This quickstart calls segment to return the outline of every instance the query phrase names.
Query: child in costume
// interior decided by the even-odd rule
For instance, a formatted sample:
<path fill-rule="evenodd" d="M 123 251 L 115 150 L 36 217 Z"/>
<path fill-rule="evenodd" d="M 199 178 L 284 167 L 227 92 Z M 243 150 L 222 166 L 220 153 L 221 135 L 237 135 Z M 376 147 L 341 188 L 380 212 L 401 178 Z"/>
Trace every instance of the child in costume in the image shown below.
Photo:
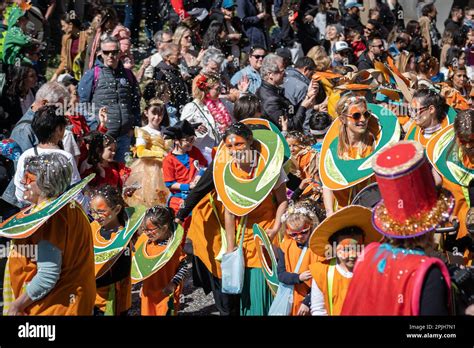
<path fill-rule="evenodd" d="M 119 255 L 114 257 L 104 263 L 99 264 L 96 256 L 96 279 L 97 291 L 95 305 L 95 315 L 125 315 L 131 306 L 131 280 L 130 276 L 131 264 L 131 254 L 129 246 Z M 94 220 L 91 224 L 94 244 L 95 248 L 104 246 L 113 241 L 118 234 L 123 230 L 127 220 L 125 209 L 125 204 L 118 188 L 107 185 L 99 188 L 93 192 L 91 203 L 91 214 Z"/>
<path fill-rule="evenodd" d="M 286 236 L 277 251 L 278 265 L 278 278 L 280 282 L 289 285 L 294 285 L 293 296 L 293 303 L 291 315 L 297 315 L 302 316 L 310 314 L 311 286 L 311 275 L 308 267 L 320 259 L 310 250 L 308 250 L 308 243 L 309 237 L 315 226 L 319 223 L 318 218 L 308 202 L 302 201 L 290 206 L 287 211 L 282 217 L 282 222 L 284 222 L 286 229 Z"/>
<path fill-rule="evenodd" d="M 177 123 L 175 125 L 164 130 L 165 136 L 173 140 L 174 146 L 172 150 L 163 160 L 163 176 L 166 186 L 170 190 L 171 195 L 168 201 L 168 206 L 172 208 L 174 213 L 176 214 L 190 190 L 192 190 L 199 180 L 208 164 L 201 152 L 193 145 L 196 135 L 193 127 L 188 121 L 184 120 Z"/>
<path fill-rule="evenodd" d="M 110 185 L 119 189 L 122 189 L 127 178 L 131 170 L 122 163 L 114 161 L 114 158 L 117 146 L 116 140 L 109 135 L 94 131 L 84 138 L 88 148 L 88 153 L 87 160 L 81 163 L 80 168 L 81 177 L 85 177 L 93 172 L 97 175 L 90 183 L 90 187 L 99 187 L 105 185 Z"/>
<path fill-rule="evenodd" d="M 308 267 L 312 278 L 311 287 L 311 315 L 340 315 L 344 301 L 352 276 L 353 269 L 362 245 L 377 240 L 377 234 L 371 223 L 371 210 L 361 206 L 352 205 L 338 211 L 324 220 L 312 233 L 309 243 L 311 250 L 321 259 Z"/>
<path fill-rule="evenodd" d="M 139 128 L 135 128 L 136 146 L 136 153 L 139 159 L 134 162 L 130 168 L 131 172 L 124 186 L 136 186 L 136 189 L 131 197 L 127 197 L 126 201 L 129 206 L 134 206 L 139 204 L 150 207 L 160 204 L 166 204 L 167 197 L 169 192 L 163 180 L 162 169 L 162 161 L 168 151 L 168 147 L 164 140 L 162 132 L 164 127 L 169 126 L 169 120 L 164 108 L 164 103 L 158 99 L 151 99 L 145 109 L 142 118 L 146 122 L 146 126 Z"/>
<path fill-rule="evenodd" d="M 182 283 L 187 274 L 186 256 L 180 244 L 174 253 L 170 256 L 169 261 L 154 274 L 143 280 L 143 287 L 141 293 L 141 315 L 148 315 L 161 316 L 173 314 L 176 315 L 179 309 L 179 300 L 182 289 Z M 156 206 L 147 210 L 143 224 L 143 233 L 139 238 L 136 245 L 145 244 L 144 250 L 149 257 L 158 255 L 166 250 L 171 238 L 175 232 L 175 228 L 173 214 L 170 208 L 163 206 Z"/>
<path fill-rule="evenodd" d="M 316 152 L 309 146 L 311 145 L 308 141 L 306 136 L 301 132 L 297 131 L 291 131 L 286 135 L 286 139 L 290 148 L 291 154 L 291 159 L 294 165 L 294 174 L 302 180 L 309 178 L 316 179 L 317 177 L 318 165 L 318 161 L 319 157 Z"/>

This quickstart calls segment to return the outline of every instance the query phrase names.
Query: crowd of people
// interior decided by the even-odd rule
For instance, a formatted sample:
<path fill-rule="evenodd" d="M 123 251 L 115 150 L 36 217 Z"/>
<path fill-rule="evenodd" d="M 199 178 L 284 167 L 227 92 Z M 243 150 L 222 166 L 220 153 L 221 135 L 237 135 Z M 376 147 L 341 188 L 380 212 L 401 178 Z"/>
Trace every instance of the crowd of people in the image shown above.
<path fill-rule="evenodd" d="M 460 315 L 473 313 L 474 289 L 463 274 L 471 274 L 474 226 L 474 88 L 474 8 L 455 0 L 441 34 L 437 25 L 438 1 L 417 1 L 417 20 L 407 20 L 399 0 L 373 0 L 368 8 L 356 0 L 309 0 L 129 1 L 124 10 L 100 1 L 90 1 L 84 13 L 75 12 L 73 2 L 9 0 L 0 2 L 0 235 L 9 248 L 8 259 L 3 265 L 3 315 L 126 315 L 131 308 L 132 287 L 140 287 L 141 315 L 179 315 L 184 280 L 188 277 L 207 294 L 212 293 L 219 315 Z M 62 31 L 62 40 L 53 34 Z"/>

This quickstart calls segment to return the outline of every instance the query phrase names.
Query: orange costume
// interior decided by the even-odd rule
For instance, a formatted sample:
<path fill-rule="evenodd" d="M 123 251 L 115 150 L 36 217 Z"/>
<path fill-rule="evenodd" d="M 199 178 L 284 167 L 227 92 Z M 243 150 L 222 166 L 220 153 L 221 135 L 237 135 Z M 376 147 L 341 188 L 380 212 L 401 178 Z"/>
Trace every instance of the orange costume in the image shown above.
<path fill-rule="evenodd" d="M 131 306 L 131 280 L 130 276 L 131 252 L 126 250 L 117 258 L 105 264 L 99 265 L 95 264 L 95 272 L 97 287 L 97 291 L 95 301 L 95 307 L 99 310 L 107 315 L 119 315 L 128 310 Z M 110 237 L 106 239 L 102 236 L 100 224 L 95 221 L 91 223 L 94 246 L 104 246 L 114 239 L 117 233 L 111 233 Z M 123 274 L 125 273 L 129 275 L 108 285 L 110 278 L 116 278 L 118 273 Z M 108 284 L 103 285 L 104 282 Z"/>
<path fill-rule="evenodd" d="M 334 269 L 334 275 L 332 285 L 332 295 L 330 299 L 328 288 L 328 278 L 330 263 L 329 259 L 328 261 L 312 263 L 309 267 L 313 280 L 324 295 L 324 302 L 327 314 L 329 315 L 340 315 L 342 308 L 349 286 L 351 279 L 341 275 L 337 269 Z M 329 300 L 332 304 L 332 312 L 330 311 L 331 306 Z"/>
<path fill-rule="evenodd" d="M 143 287 L 141 293 L 141 315 L 148 316 L 164 316 L 170 313 L 171 305 L 175 316 L 180 307 L 179 301 L 182 288 L 182 284 L 177 285 L 172 295 L 167 295 L 163 293 L 163 289 L 170 283 L 177 272 L 181 263 L 187 258 L 180 245 L 175 253 L 167 263 L 158 271 L 151 276 L 143 280 Z M 163 252 L 167 246 L 156 243 L 144 241 L 146 244 L 146 254 L 150 256 L 155 256 Z M 143 233 L 137 243 L 140 243 L 143 239 L 147 240 L 149 238 Z"/>
<path fill-rule="evenodd" d="M 350 205 L 353 199 L 357 194 L 360 191 L 368 185 L 372 183 L 374 180 L 372 177 L 346 189 L 332 191 L 337 201 L 337 208 L 339 209 Z M 347 155 L 349 159 L 357 159 L 364 158 L 370 155 L 374 150 L 373 146 L 368 146 L 360 155 L 356 148 L 350 146 L 349 152 Z"/>
<path fill-rule="evenodd" d="M 453 212 L 454 216 L 458 217 L 459 221 L 459 225 L 458 238 L 462 238 L 468 234 L 466 226 L 466 215 L 469 209 L 469 205 L 467 200 L 469 197 L 468 189 L 458 184 L 456 184 L 448 180 L 443 176 L 443 180 L 442 185 L 445 189 L 449 190 L 453 195 L 455 199 L 455 204 Z M 463 164 L 466 168 L 470 169 L 474 169 L 474 164 L 470 162 L 469 158 L 465 155 L 463 159 Z"/>
<path fill-rule="evenodd" d="M 302 249 L 297 244 L 295 240 L 291 238 L 284 238 L 280 246 L 281 249 L 284 254 L 286 271 L 293 273 L 296 268 Z M 311 288 L 311 279 L 304 282 L 294 285 L 293 296 L 293 304 L 291 312 L 293 316 L 297 315 L 299 309 L 305 298 L 309 293 Z M 299 274 L 309 270 L 310 265 L 322 259 L 308 249 L 305 254 L 301 263 L 298 273 Z"/>
<path fill-rule="evenodd" d="M 18 298 L 25 290 L 26 286 L 37 273 L 37 264 L 33 259 L 16 251 L 32 245 L 36 245 L 42 240 L 46 240 L 62 251 L 61 275 L 54 288 L 48 294 L 25 309 L 26 315 L 92 315 L 96 288 L 94 274 L 94 258 L 92 237 L 88 218 L 79 206 L 73 206 L 68 204 L 55 214 L 31 236 L 25 239 L 17 240 L 8 260 L 11 287 L 14 297 Z"/>
<path fill-rule="evenodd" d="M 438 132 L 449 125 L 449 121 L 448 117 L 445 117 L 441 123 L 441 127 L 436 131 L 428 137 L 424 137 L 424 131 L 413 122 L 406 134 L 405 140 L 414 140 L 418 142 L 419 142 L 425 149 L 427 144 L 431 137 L 432 137 Z M 413 131 L 415 132 L 413 136 L 410 135 Z"/>
<path fill-rule="evenodd" d="M 318 153 L 313 149 L 309 148 L 305 148 L 298 153 L 295 157 L 294 162 L 296 169 L 299 173 L 299 179 L 303 180 L 307 178 L 311 178 L 319 180 L 317 177 L 318 165 L 319 158 L 318 157 Z"/>

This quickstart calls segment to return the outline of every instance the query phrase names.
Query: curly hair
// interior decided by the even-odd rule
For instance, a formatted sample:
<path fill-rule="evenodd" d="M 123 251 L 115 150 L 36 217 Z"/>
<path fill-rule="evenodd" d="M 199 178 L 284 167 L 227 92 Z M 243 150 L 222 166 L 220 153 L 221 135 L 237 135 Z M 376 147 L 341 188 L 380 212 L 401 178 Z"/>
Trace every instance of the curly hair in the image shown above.
<path fill-rule="evenodd" d="M 89 145 L 89 149 L 88 153 L 87 162 L 95 168 L 102 160 L 102 155 L 105 148 L 116 142 L 114 138 L 109 135 L 101 133 L 97 131 L 93 131 L 83 138 L 85 143 Z"/>

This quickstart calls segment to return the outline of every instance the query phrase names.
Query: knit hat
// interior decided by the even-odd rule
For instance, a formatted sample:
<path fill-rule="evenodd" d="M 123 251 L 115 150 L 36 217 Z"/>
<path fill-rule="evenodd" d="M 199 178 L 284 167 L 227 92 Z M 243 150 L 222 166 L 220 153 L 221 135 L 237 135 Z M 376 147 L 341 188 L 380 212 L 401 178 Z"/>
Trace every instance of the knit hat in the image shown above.
<path fill-rule="evenodd" d="M 236 6 L 234 0 L 224 0 L 221 7 L 227 9 L 228 9 L 232 8 Z"/>

